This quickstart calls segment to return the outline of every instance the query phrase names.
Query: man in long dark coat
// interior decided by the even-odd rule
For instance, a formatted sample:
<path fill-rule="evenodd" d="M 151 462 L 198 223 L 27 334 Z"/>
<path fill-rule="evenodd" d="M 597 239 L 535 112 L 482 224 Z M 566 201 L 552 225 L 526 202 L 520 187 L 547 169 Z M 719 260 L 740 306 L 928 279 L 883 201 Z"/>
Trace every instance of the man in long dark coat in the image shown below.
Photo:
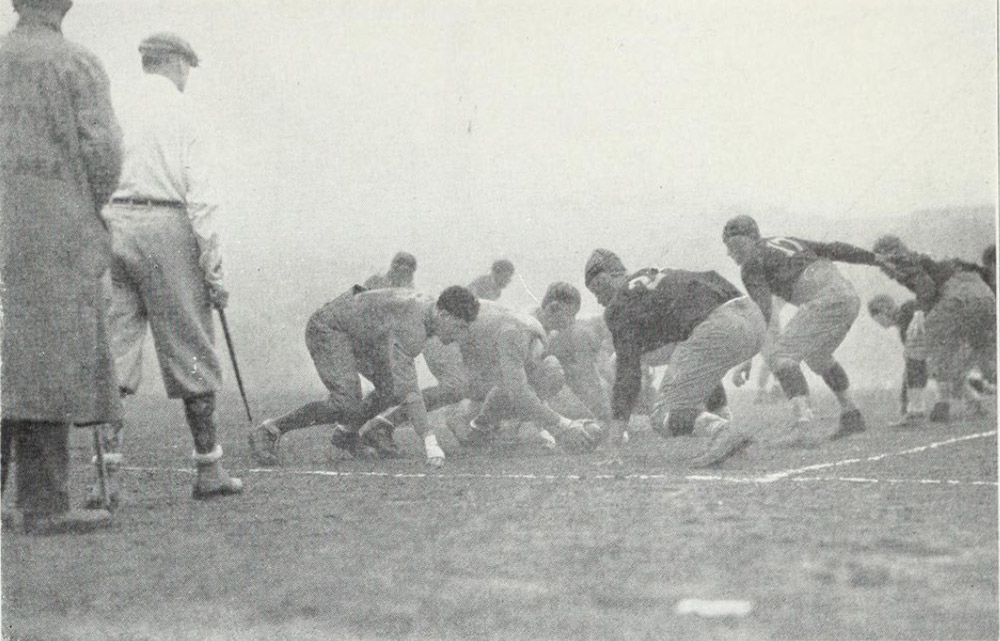
<path fill-rule="evenodd" d="M 111 516 L 107 511 L 70 510 L 68 487 L 68 439 L 70 424 L 85 425 L 117 420 L 119 413 L 115 379 L 104 327 L 102 281 L 111 259 L 111 236 L 98 214 L 116 186 L 122 163 L 121 136 L 110 102 L 108 79 L 99 60 L 88 51 L 62 38 L 61 22 L 72 3 L 68 0 L 13 0 L 20 21 L 0 44 L 0 231 L 3 322 L 2 333 L 2 457 L 4 482 L 12 445 L 17 459 L 17 504 L 23 513 L 25 530 L 31 533 L 81 532 L 108 525 Z"/>

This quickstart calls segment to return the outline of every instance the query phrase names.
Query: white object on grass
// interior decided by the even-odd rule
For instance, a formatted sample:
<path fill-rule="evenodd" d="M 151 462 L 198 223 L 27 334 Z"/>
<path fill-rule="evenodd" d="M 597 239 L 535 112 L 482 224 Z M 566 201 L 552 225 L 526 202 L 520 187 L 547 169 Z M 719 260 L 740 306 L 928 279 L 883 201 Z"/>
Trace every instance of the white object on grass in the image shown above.
<path fill-rule="evenodd" d="M 741 600 L 717 600 L 695 599 L 683 599 L 677 603 L 674 611 L 678 614 L 694 614 L 707 618 L 734 617 L 742 617 L 748 615 L 753 608 L 753 602 Z"/>

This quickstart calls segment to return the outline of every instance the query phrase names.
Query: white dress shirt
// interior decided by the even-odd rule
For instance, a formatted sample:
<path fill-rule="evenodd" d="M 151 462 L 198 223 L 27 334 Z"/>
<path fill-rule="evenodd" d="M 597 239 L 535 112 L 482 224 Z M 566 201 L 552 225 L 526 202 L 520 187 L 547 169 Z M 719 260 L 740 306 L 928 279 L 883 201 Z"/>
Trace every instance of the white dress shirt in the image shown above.
<path fill-rule="evenodd" d="M 218 202 L 212 185 L 210 156 L 205 132 L 188 97 L 164 76 L 144 73 L 135 90 L 128 93 L 116 110 L 124 133 L 125 160 L 119 184 L 112 198 L 129 198 L 177 201 L 184 204 L 200 248 L 200 263 L 207 281 L 221 285 L 223 276 L 221 248 L 215 218 Z"/>

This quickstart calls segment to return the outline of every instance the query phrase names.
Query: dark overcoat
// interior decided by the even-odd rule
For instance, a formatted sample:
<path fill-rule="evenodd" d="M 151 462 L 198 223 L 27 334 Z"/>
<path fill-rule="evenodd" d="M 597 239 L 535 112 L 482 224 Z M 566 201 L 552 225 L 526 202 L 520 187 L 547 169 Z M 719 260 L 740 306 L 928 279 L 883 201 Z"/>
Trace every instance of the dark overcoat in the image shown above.
<path fill-rule="evenodd" d="M 119 414 L 117 392 L 104 326 L 105 299 L 102 281 L 111 259 L 111 236 L 98 213 L 115 189 L 122 163 L 121 133 L 111 106 L 108 78 L 96 56 L 63 38 L 57 22 L 33 15 L 24 17 L 0 42 L 0 300 L 2 304 L 2 379 L 0 383 L 0 408 L 5 419 L 82 423 L 113 421 Z"/>

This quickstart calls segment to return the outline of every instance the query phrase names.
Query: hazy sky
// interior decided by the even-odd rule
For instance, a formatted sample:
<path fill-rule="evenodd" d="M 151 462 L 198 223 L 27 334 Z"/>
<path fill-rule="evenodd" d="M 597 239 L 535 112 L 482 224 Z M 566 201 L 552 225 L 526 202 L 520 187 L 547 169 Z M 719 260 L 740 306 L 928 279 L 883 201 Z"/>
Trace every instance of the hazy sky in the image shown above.
<path fill-rule="evenodd" d="M 681 243 L 706 246 L 704 269 L 729 266 L 719 239 L 722 221 L 733 211 L 780 211 L 853 220 L 904 214 L 916 209 L 994 203 L 997 191 L 997 18 L 994 0 L 927 0 L 593 1 L 209 1 L 78 0 L 63 26 L 66 36 L 94 50 L 106 65 L 117 101 L 126 95 L 139 71 L 137 42 L 154 30 L 175 30 L 190 40 L 204 62 L 192 73 L 188 92 L 200 102 L 217 131 L 222 191 L 226 198 L 223 225 L 236 323 L 271 308 L 295 310 L 270 320 L 298 344 L 306 315 L 344 287 L 385 266 L 396 249 L 407 248 L 420 258 L 417 283 L 431 292 L 454 282 L 467 282 L 501 254 L 511 255 L 534 290 L 557 278 L 581 284 L 585 256 L 598 244 L 621 250 L 637 262 L 662 262 Z M 14 23 L 10 4 L 4 1 L 0 14 L 4 32 Z M 277 279 L 283 290 L 260 285 Z M 511 293 L 512 303 L 531 300 Z"/>

